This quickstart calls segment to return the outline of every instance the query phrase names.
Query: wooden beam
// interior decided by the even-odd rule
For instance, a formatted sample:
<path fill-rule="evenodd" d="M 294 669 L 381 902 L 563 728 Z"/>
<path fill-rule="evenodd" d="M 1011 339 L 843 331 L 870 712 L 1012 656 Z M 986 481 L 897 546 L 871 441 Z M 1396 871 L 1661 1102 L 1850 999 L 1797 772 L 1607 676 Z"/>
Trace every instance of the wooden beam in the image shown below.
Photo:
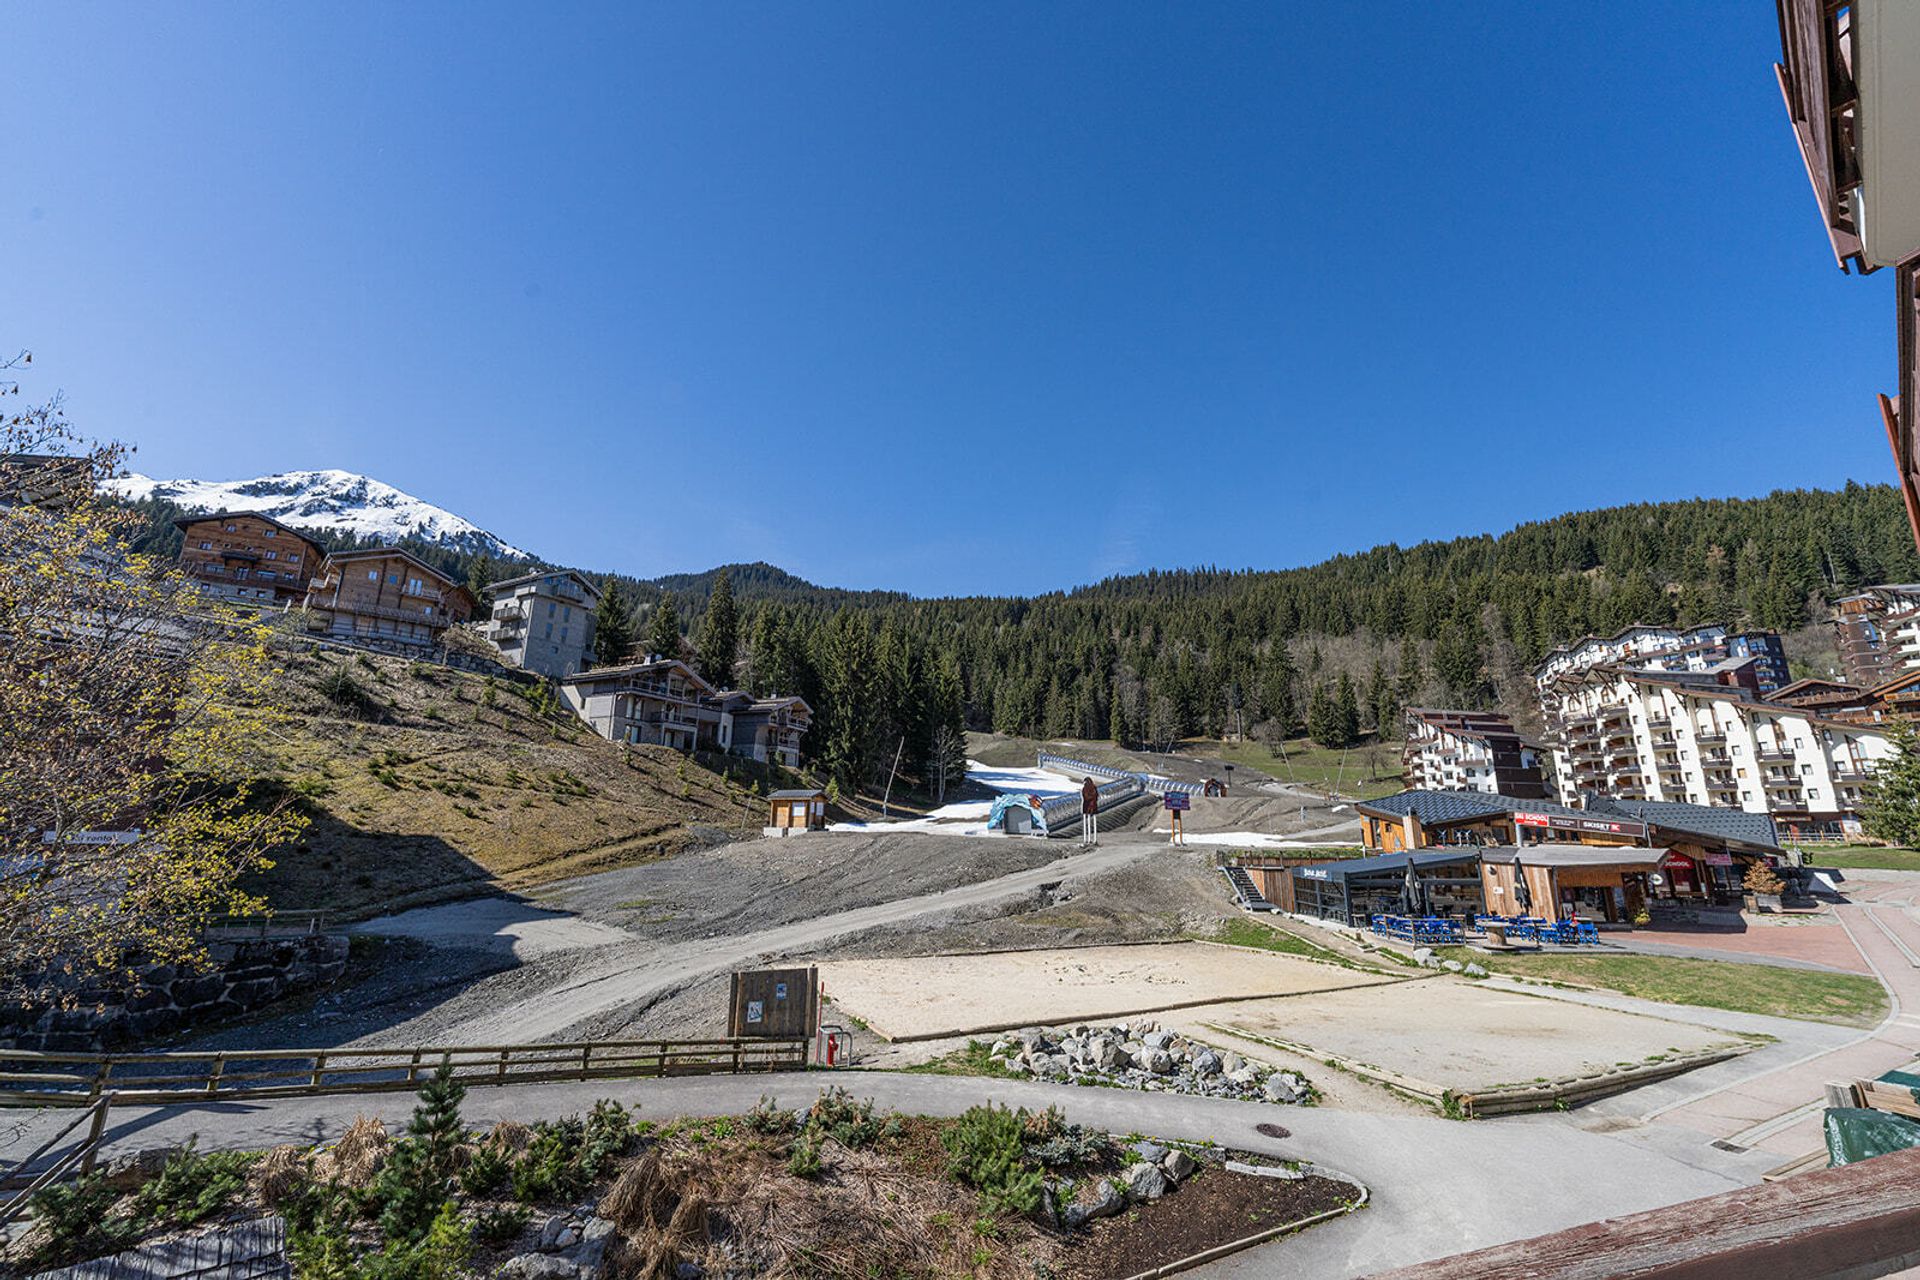
<path fill-rule="evenodd" d="M 1610 1277 L 1657 1277 L 1661 1280 L 1756 1280 L 1760 1277 L 1793 1277 L 1797 1280 L 1873 1280 L 1920 1264 L 1920 1151 L 1913 1149 L 1629 1216 L 1598 1221 L 1564 1231 L 1383 1273 L 1374 1280 L 1600 1280 Z"/>

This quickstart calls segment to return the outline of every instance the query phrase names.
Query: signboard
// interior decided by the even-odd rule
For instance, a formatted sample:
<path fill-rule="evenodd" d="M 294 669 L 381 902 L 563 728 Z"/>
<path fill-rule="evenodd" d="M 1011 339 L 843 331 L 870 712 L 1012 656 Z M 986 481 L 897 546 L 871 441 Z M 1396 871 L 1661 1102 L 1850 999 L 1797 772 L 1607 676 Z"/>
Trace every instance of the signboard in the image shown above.
<path fill-rule="evenodd" d="M 1325 881 L 1332 878 L 1331 874 L 1325 869 L 1313 867 L 1295 868 L 1302 877 Z"/>
<path fill-rule="evenodd" d="M 1168 792 L 1163 797 L 1164 808 L 1169 811 L 1185 811 L 1191 809 L 1191 797 L 1184 793 Z"/>
<path fill-rule="evenodd" d="M 1710 852 L 1705 854 L 1701 860 L 1705 865 L 1714 866 L 1734 866 L 1734 860 L 1731 854 L 1723 852 Z"/>
<path fill-rule="evenodd" d="M 1690 872 L 1693 868 L 1692 860 L 1684 854 L 1670 852 L 1661 864 L 1664 869 Z"/>
<path fill-rule="evenodd" d="M 819 988 L 816 968 L 784 968 L 733 972 L 728 1005 L 728 1035 L 783 1038 L 811 1038 L 818 1025 Z"/>
<path fill-rule="evenodd" d="M 762 1001 L 748 1001 L 746 1005 L 746 1012 L 745 1017 L 748 1024 L 758 1024 L 764 1021 L 764 1006 Z"/>
<path fill-rule="evenodd" d="M 1606 818 L 1578 818 L 1573 816 L 1526 812 L 1515 812 L 1513 819 L 1517 826 L 1584 833 L 1618 835 L 1643 838 L 1647 831 L 1647 825 L 1639 822 Z"/>
<path fill-rule="evenodd" d="M 42 844 L 52 844 L 58 841 L 66 844 L 96 846 L 133 844 L 139 840 L 143 833 L 137 830 L 125 831 L 70 831 L 58 836 L 52 829 L 42 831 Z"/>

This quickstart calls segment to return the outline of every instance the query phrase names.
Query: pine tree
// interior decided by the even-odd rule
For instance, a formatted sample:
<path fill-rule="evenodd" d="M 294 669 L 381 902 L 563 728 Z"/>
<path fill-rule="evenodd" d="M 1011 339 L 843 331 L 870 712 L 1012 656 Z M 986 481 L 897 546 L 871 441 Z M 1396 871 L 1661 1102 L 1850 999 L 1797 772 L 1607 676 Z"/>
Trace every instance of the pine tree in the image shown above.
<path fill-rule="evenodd" d="M 1331 725 L 1333 740 L 1323 744 L 1332 747 L 1345 748 L 1353 746 L 1359 739 L 1359 712 L 1356 688 L 1350 676 L 1342 670 L 1336 682 L 1336 691 L 1333 698 Z"/>
<path fill-rule="evenodd" d="M 443 1062 L 419 1092 L 419 1100 L 403 1136 L 396 1142 L 372 1187 L 374 1203 L 382 1206 L 380 1225 L 388 1242 L 413 1241 L 423 1236 L 448 1198 L 449 1183 L 456 1170 L 458 1150 L 465 1137 L 459 1111 L 465 1089 L 454 1077 L 451 1065 Z"/>
<path fill-rule="evenodd" d="M 711 590 L 706 611 L 702 619 L 697 664 L 701 677 L 717 689 L 732 688 L 738 644 L 738 620 L 728 573 L 723 570 L 717 575 Z"/>
<path fill-rule="evenodd" d="M 1336 731 L 1332 714 L 1333 704 L 1324 683 L 1317 681 L 1312 685 L 1308 700 L 1306 716 L 1306 730 L 1309 737 L 1324 746 L 1332 746 Z"/>
<path fill-rule="evenodd" d="M 602 665 L 618 664 L 627 658 L 635 642 L 635 631 L 632 605 L 624 589 L 618 581 L 609 577 L 603 581 L 601 594 L 594 613 L 594 652 L 596 660 Z"/>
<path fill-rule="evenodd" d="M 1117 686 L 1111 693 L 1109 699 L 1109 720 L 1108 737 L 1118 746 L 1124 747 L 1129 740 L 1128 729 L 1124 700 Z"/>
<path fill-rule="evenodd" d="M 671 596 L 663 592 L 650 615 L 645 648 L 648 654 L 671 659 L 680 657 L 681 641 L 678 617 Z"/>
<path fill-rule="evenodd" d="M 967 764 L 964 697 L 958 666 L 951 655 L 943 655 L 932 682 L 929 698 L 929 717 L 931 724 L 928 748 L 927 776 L 939 803 L 944 803 L 947 789 L 964 781 Z"/>
<path fill-rule="evenodd" d="M 1419 644 L 1412 635 L 1403 636 L 1400 651 L 1397 679 L 1399 700 L 1403 706 L 1411 703 L 1418 697 L 1420 688 L 1425 679 Z"/>
<path fill-rule="evenodd" d="M 1288 641 L 1283 637 L 1275 640 L 1267 661 L 1261 695 L 1262 709 L 1265 716 L 1279 725 L 1282 736 L 1290 734 L 1298 720 L 1299 712 L 1296 703 L 1295 686 L 1298 674 L 1293 662 Z"/>
<path fill-rule="evenodd" d="M 1875 766 L 1872 780 L 1865 790 L 1861 811 L 1863 826 L 1868 835 L 1902 847 L 1920 847 L 1920 735 L 1910 723 L 1896 722 L 1890 731 L 1896 754 Z"/>

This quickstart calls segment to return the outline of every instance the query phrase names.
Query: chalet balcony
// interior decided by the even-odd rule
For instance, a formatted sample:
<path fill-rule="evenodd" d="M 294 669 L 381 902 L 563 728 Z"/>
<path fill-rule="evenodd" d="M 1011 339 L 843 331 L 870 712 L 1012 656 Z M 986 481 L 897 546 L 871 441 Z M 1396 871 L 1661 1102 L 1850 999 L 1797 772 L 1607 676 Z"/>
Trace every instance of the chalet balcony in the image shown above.
<path fill-rule="evenodd" d="M 367 605 L 329 604 L 310 601 L 308 607 L 315 611 L 351 617 L 370 617 L 419 624 L 440 630 L 451 624 L 451 620 L 447 615 L 437 612 L 430 615 L 419 610 L 400 609 L 387 606 Z"/>
<path fill-rule="evenodd" d="M 1765 762 L 1791 762 L 1794 758 L 1792 751 L 1782 747 L 1762 745 L 1756 751 L 1756 759 Z"/>
<path fill-rule="evenodd" d="M 1862 766 L 1853 765 L 1835 766 L 1833 776 L 1836 781 L 1849 782 L 1867 782 L 1871 776 L 1871 771 Z"/>
<path fill-rule="evenodd" d="M 1716 728 L 1698 729 L 1694 736 L 1697 743 L 1705 744 L 1716 743 L 1725 743 L 1727 739 L 1726 731 Z"/>

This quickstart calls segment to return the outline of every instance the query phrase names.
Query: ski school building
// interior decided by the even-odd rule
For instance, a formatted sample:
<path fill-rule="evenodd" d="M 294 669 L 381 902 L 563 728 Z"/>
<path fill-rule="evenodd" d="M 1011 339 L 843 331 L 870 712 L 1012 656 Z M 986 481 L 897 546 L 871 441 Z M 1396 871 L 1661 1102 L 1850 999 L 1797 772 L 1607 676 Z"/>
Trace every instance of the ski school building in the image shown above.
<path fill-rule="evenodd" d="M 1776 863 L 1781 857 L 1770 818 L 1763 814 L 1689 804 L 1588 798 L 1590 808 L 1574 809 L 1537 800 L 1474 792 L 1416 790 L 1355 805 L 1371 856 L 1280 868 L 1247 868 L 1271 886 L 1279 870 L 1288 881 L 1266 895 L 1285 909 L 1353 925 L 1399 908 L 1410 854 L 1436 913 L 1558 916 L 1624 926 L 1640 916 L 1695 919 L 1703 912 L 1739 909 L 1746 873 L 1755 862 Z"/>

